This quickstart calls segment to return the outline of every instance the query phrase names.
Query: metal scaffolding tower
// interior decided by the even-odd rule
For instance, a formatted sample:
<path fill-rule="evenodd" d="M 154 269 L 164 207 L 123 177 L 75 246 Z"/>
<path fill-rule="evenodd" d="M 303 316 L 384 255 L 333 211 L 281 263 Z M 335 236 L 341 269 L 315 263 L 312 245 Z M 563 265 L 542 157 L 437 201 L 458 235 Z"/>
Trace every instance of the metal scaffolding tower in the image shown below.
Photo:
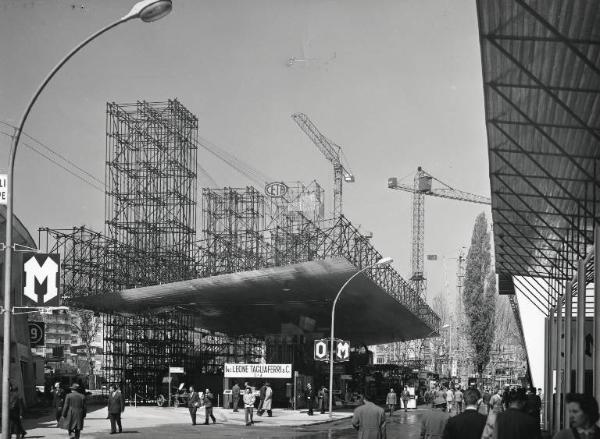
<path fill-rule="evenodd" d="M 107 103 L 106 168 L 106 228 L 109 238 L 133 248 L 153 253 L 153 263 L 143 268 L 162 282 L 189 278 L 193 265 L 193 245 L 195 241 L 196 223 L 195 213 L 197 193 L 197 118 L 175 99 L 164 102 L 150 103 L 143 101 L 132 104 Z M 164 270 L 164 264 L 173 262 L 178 268 L 174 270 Z"/>

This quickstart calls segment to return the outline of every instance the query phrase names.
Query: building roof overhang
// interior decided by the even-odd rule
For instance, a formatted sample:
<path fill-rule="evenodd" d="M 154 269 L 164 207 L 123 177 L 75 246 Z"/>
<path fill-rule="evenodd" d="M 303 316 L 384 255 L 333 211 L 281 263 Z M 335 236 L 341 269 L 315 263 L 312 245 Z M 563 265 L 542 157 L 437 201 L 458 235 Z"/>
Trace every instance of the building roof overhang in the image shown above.
<path fill-rule="evenodd" d="M 488 142 L 496 272 L 530 278 L 532 285 L 522 290 L 531 302 L 545 313 L 556 303 L 557 292 L 547 279 L 570 280 L 576 271 L 577 260 L 585 257 L 593 241 L 593 228 L 600 201 L 600 180 L 598 176 L 598 160 L 600 156 L 600 37 L 597 26 L 600 21 L 600 1 L 577 2 L 506 0 L 477 0 Z"/>
<path fill-rule="evenodd" d="M 297 327 L 306 333 L 316 333 L 329 334 L 333 301 L 340 287 L 359 270 L 344 258 L 328 258 L 328 259 L 214 276 L 73 299 L 80 306 L 100 312 L 128 314 L 147 312 L 182 311 L 195 316 L 197 325 L 210 330 L 235 335 L 249 334 L 261 336 L 282 333 L 283 328 Z M 361 273 L 349 283 L 340 296 L 336 307 L 335 326 L 335 335 L 354 343 L 374 344 L 428 337 L 434 330 L 379 286 L 367 274 Z"/>

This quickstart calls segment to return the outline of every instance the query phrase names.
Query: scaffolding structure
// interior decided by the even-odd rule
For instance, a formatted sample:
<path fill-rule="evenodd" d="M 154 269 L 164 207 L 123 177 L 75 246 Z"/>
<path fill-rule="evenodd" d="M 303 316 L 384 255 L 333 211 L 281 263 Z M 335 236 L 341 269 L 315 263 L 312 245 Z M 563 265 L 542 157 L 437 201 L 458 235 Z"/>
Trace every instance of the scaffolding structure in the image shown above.
<path fill-rule="evenodd" d="M 324 190 L 315 179 L 307 185 L 299 181 L 275 183 L 281 188 L 283 193 L 275 195 L 270 195 L 267 191 L 267 229 L 279 226 L 288 229 L 293 229 L 296 222 L 302 223 L 304 218 L 318 224 L 324 219 Z"/>
<path fill-rule="evenodd" d="M 134 104 L 107 103 L 106 132 L 106 197 L 105 201 L 106 217 L 106 235 L 116 242 L 125 244 L 131 249 L 152 253 L 150 264 L 139 268 L 146 272 L 143 276 L 153 277 L 162 283 L 189 278 L 193 268 L 193 244 L 196 238 L 197 160 L 197 118 L 175 99 L 164 102 L 138 102 Z"/>
<path fill-rule="evenodd" d="M 323 220 L 323 189 L 315 182 L 306 186 L 300 183 L 289 184 L 287 198 L 268 199 L 253 187 L 202 190 L 202 238 L 196 241 L 196 171 L 197 119 L 175 99 L 163 103 L 107 104 L 106 165 L 106 230 L 104 234 L 82 227 L 67 229 L 40 228 L 38 248 L 61 255 L 62 301 L 69 306 L 74 298 L 176 281 L 305 262 L 333 257 L 344 257 L 359 269 L 373 264 L 382 257 L 365 237 L 343 216 L 330 220 Z M 110 382 L 123 383 L 127 397 L 136 394 L 149 401 L 165 391 L 163 381 L 169 366 L 184 367 L 190 381 L 204 374 L 220 374 L 225 362 L 259 362 L 262 358 L 287 360 L 290 355 L 309 361 L 304 339 L 291 342 L 285 338 L 274 336 L 265 341 L 250 334 L 234 337 L 198 328 L 192 316 L 174 309 L 167 313 L 142 313 L 132 316 L 102 315 L 104 346 L 104 377 Z M 434 330 L 439 327 L 439 319 L 414 288 L 390 267 L 365 271 L 366 275 Z"/>
<path fill-rule="evenodd" d="M 251 186 L 241 189 L 226 188 L 217 190 L 202 189 L 203 229 L 204 241 L 202 247 L 203 257 L 198 271 L 203 276 L 211 276 L 219 274 L 258 269 L 264 266 L 264 261 L 260 260 L 260 243 L 264 226 L 265 201 L 264 196 Z"/>

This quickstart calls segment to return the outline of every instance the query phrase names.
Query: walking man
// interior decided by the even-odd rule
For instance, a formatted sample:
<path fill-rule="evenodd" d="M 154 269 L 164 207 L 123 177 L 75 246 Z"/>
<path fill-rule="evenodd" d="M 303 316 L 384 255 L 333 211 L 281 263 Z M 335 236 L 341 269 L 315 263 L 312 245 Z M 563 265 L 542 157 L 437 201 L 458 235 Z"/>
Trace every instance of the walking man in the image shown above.
<path fill-rule="evenodd" d="M 53 396 L 53 400 L 52 405 L 55 410 L 55 414 L 57 423 L 57 428 L 61 417 L 65 398 L 65 391 L 61 387 L 59 381 L 54 384 Z"/>
<path fill-rule="evenodd" d="M 496 393 L 492 396 L 491 397 L 489 402 L 490 406 L 490 410 L 497 414 L 504 411 L 502 392 L 502 388 L 498 388 Z"/>
<path fill-rule="evenodd" d="M 265 386 L 265 392 L 262 409 L 262 412 L 267 411 L 268 417 L 272 417 L 272 403 L 273 391 L 271 387 L 269 382 L 266 382 L 264 388 Z"/>
<path fill-rule="evenodd" d="M 200 405 L 200 397 L 198 393 L 194 390 L 193 386 L 189 386 L 189 393 L 188 406 L 191 419 L 192 425 L 196 425 L 196 420 L 197 410 Z"/>
<path fill-rule="evenodd" d="M 251 388 L 247 386 L 245 389 L 245 392 L 243 396 L 243 400 L 245 409 L 245 418 L 246 426 L 250 426 L 250 425 L 254 424 L 253 417 L 253 411 L 256 397 L 254 395 Z"/>
<path fill-rule="evenodd" d="M 462 413 L 463 405 L 463 393 L 460 388 L 460 386 L 459 386 L 454 393 L 454 400 L 456 404 L 456 413 L 458 414 Z"/>
<path fill-rule="evenodd" d="M 478 412 L 478 402 L 481 397 L 480 392 L 474 388 L 469 388 L 464 393 L 464 401 L 466 406 L 464 412 L 448 419 L 443 434 L 443 439 L 480 439 L 486 423 L 486 416 Z"/>
<path fill-rule="evenodd" d="M 23 400 L 20 396 L 16 385 L 10 384 L 9 387 L 9 433 L 14 431 L 17 439 L 24 438 L 26 434 L 22 424 L 22 419 L 24 408 L 24 404 Z"/>
<path fill-rule="evenodd" d="M 448 389 L 446 392 L 446 401 L 447 409 L 448 413 L 451 413 L 453 405 L 454 399 L 454 391 L 453 393 L 452 389 L 448 388 Z"/>
<path fill-rule="evenodd" d="M 362 404 L 355 409 L 352 420 L 352 425 L 358 432 L 358 439 L 386 439 L 386 429 L 385 414 L 383 409 L 369 401 L 367 395 L 361 393 Z"/>
<path fill-rule="evenodd" d="M 209 416 L 211 420 L 212 418 L 213 424 L 216 423 L 216 419 L 213 414 L 213 409 L 214 397 L 210 390 L 210 389 L 207 388 L 204 393 L 205 418 L 205 422 L 204 425 L 208 425 L 209 423 Z"/>
<path fill-rule="evenodd" d="M 494 439 L 537 439 L 541 438 L 539 418 L 537 421 L 523 411 L 526 401 L 526 397 L 524 389 L 514 389 L 509 391 L 507 396 L 508 408 L 504 411 L 498 414 L 495 422 L 493 436 Z"/>
<path fill-rule="evenodd" d="M 439 396 L 434 400 L 432 409 L 424 414 L 421 420 L 421 426 L 420 439 L 438 439 L 442 437 L 446 424 L 450 416 L 446 411 L 446 403 L 443 396 Z"/>
<path fill-rule="evenodd" d="M 233 412 L 238 412 L 239 401 L 240 395 L 240 388 L 236 381 L 232 388 L 232 400 Z"/>
<path fill-rule="evenodd" d="M 327 387 L 323 385 L 319 391 L 318 394 L 318 401 L 319 399 L 318 405 L 321 414 L 324 414 L 328 405 L 328 391 Z"/>
<path fill-rule="evenodd" d="M 62 417 L 65 418 L 63 422 L 63 428 L 67 429 L 71 438 L 79 439 L 81 430 L 83 429 L 84 423 L 84 419 L 86 415 L 86 405 L 85 396 L 79 392 L 80 385 L 75 383 L 70 387 L 71 393 L 67 394 L 65 400 L 62 413 Z"/>
<path fill-rule="evenodd" d="M 305 390 L 305 395 L 307 403 L 308 411 L 308 415 L 312 416 L 313 414 L 314 393 L 314 391 L 312 388 L 312 384 L 308 383 Z"/>
<path fill-rule="evenodd" d="M 410 397 L 410 393 L 407 388 L 405 385 L 401 394 L 401 398 L 403 403 L 405 413 L 406 411 L 407 413 L 407 408 Z"/>
<path fill-rule="evenodd" d="M 389 416 L 391 417 L 395 408 L 396 403 L 397 405 L 397 396 L 393 388 L 390 388 L 390 390 L 386 397 L 386 404 L 388 408 L 389 412 Z"/>
<path fill-rule="evenodd" d="M 121 415 L 125 408 L 123 399 L 120 391 L 116 389 L 115 385 L 109 385 L 108 408 L 108 413 L 110 421 L 111 426 L 111 430 L 110 434 L 114 434 L 117 433 L 116 429 L 118 425 L 118 434 L 122 432 Z"/>
<path fill-rule="evenodd" d="M 257 410 L 257 415 L 261 417 L 264 412 L 264 408 L 263 407 L 265 398 L 266 388 L 266 384 L 265 382 L 261 388 L 260 387 L 259 394 L 259 402 Z"/>

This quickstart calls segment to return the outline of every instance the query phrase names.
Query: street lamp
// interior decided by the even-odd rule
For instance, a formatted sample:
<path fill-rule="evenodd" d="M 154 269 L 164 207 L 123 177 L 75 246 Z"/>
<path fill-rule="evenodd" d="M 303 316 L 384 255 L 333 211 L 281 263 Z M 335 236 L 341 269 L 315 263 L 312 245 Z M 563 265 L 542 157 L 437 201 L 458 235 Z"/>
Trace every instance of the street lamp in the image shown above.
<path fill-rule="evenodd" d="M 363 268 L 350 277 L 342 286 L 338 292 L 333 302 L 331 317 L 330 349 L 330 356 L 329 363 L 330 361 L 329 382 L 329 418 L 332 419 L 333 389 L 333 375 L 334 353 L 333 347 L 334 345 L 334 332 L 335 310 L 336 305 L 340 295 L 346 286 L 359 274 L 369 269 L 380 266 L 386 266 L 393 262 L 393 259 L 389 257 L 384 257 L 375 263 Z"/>
<path fill-rule="evenodd" d="M 74 48 L 51 70 L 32 96 L 22 116 L 13 140 L 9 156 L 6 220 L 5 245 L 4 278 L 4 317 L 2 383 L 2 424 L 1 439 L 9 438 L 9 387 L 11 332 L 11 268 L 13 247 L 12 232 L 14 181 L 14 166 L 17 149 L 24 125 L 33 106 L 41 93 L 49 82 L 65 63 L 81 49 L 102 34 L 124 22 L 138 18 L 145 22 L 155 21 L 167 15 L 172 10 L 172 0 L 142 0 L 135 4 L 128 14 L 91 35 Z"/>

